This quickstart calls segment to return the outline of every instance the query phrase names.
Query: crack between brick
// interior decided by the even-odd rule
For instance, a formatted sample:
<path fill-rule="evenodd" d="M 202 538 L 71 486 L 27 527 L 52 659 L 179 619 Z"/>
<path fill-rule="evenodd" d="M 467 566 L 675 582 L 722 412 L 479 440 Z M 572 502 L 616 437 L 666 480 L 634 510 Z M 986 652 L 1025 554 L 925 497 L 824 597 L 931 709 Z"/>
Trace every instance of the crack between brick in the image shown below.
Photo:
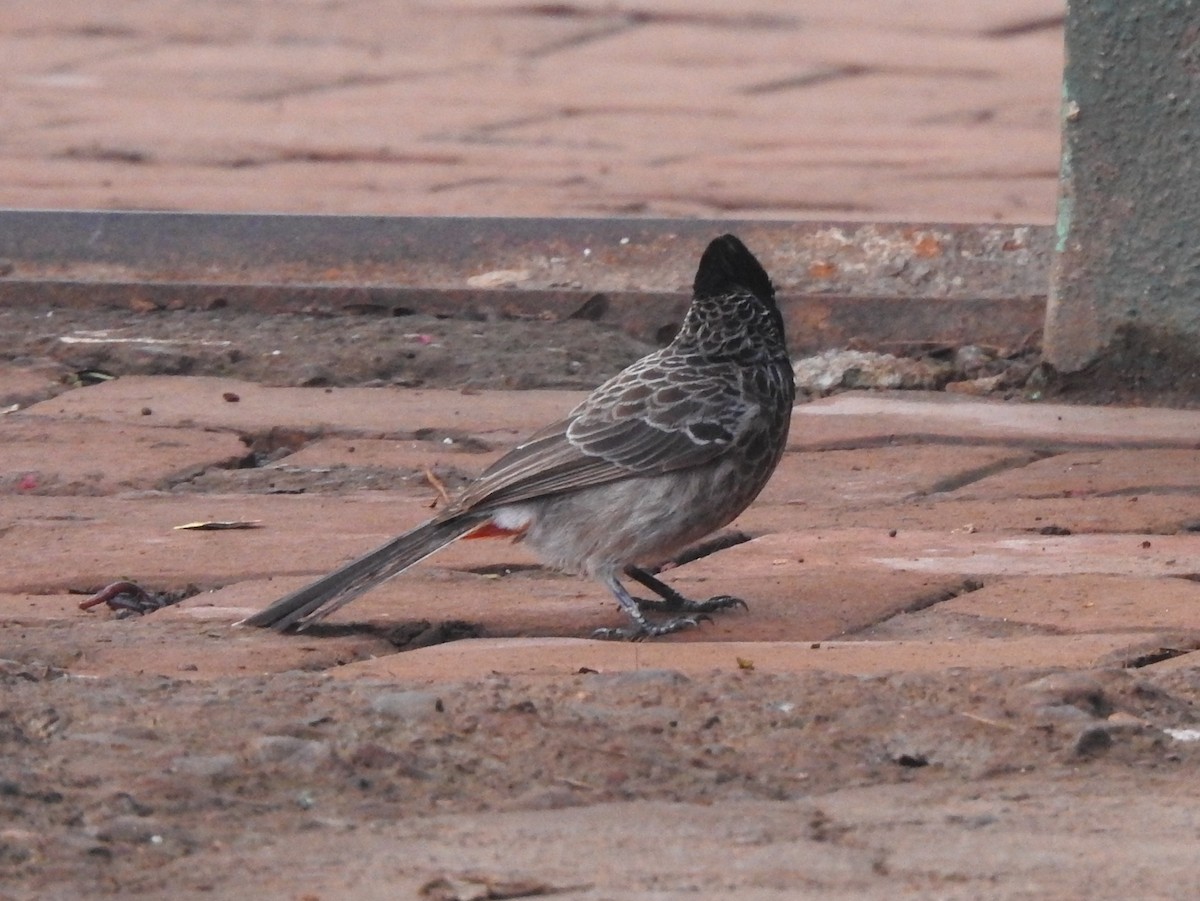
<path fill-rule="evenodd" d="M 916 599 L 902 609 L 871 624 L 871 626 L 878 625 L 899 615 L 916 613 L 953 599 L 975 592 L 983 588 L 985 584 L 980 580 L 972 577 L 968 577 L 956 585 L 936 591 Z"/>
<path fill-rule="evenodd" d="M 991 447 L 1018 450 L 1023 449 L 1042 454 L 1044 458 L 1069 452 L 1135 450 L 1196 450 L 1196 441 L 1191 439 L 1148 441 L 1134 439 L 1107 441 L 1075 441 L 1057 438 L 1049 440 L 1044 436 L 1016 437 L 958 436 L 935 433 L 909 433 L 856 437 L 790 447 L 789 452 L 811 452 L 840 451 L 899 446 L 924 445 L 974 448 L 979 447 Z"/>
<path fill-rule="evenodd" d="M 873 75 L 907 76 L 925 78 L 940 78 L 955 77 L 980 80 L 995 78 L 994 74 L 987 69 L 889 66 L 875 66 L 856 63 L 822 68 L 779 79 L 749 85 L 739 90 L 743 95 L 754 96 L 819 86 L 829 82 Z"/>
<path fill-rule="evenodd" d="M 1118 497 L 1156 495 L 1161 496 L 1184 495 L 1200 495 L 1200 487 L 1194 486 L 1164 485 L 1141 485 L 1124 487 L 1107 491 L 1093 492 L 1089 496 L 1100 497 Z"/>
<path fill-rule="evenodd" d="M 637 27 L 635 23 L 623 21 L 617 23 L 571 35 L 556 41 L 552 41 L 521 54 L 523 59 L 542 59 L 563 51 L 571 50 L 606 39 Z"/>
<path fill-rule="evenodd" d="M 982 31 L 981 36 L 985 38 L 998 39 L 1004 39 L 1023 36 L 1044 31 L 1061 30 L 1065 24 L 1065 16 L 1061 14 L 1053 14 L 1047 16 L 1032 18 Z"/>
<path fill-rule="evenodd" d="M 965 577 L 962 581 L 954 585 L 934 591 L 916 598 L 901 608 L 870 622 L 859 625 L 838 637 L 842 639 L 851 639 L 898 617 L 920 612 L 961 596 L 975 592 L 985 587 L 983 581 L 974 577 Z"/>
<path fill-rule="evenodd" d="M 1022 468 L 1036 462 L 1055 456 L 1055 452 L 1044 450 L 1035 450 L 1028 453 L 1017 455 L 965 470 L 939 480 L 929 488 L 909 495 L 909 499 L 924 498 L 932 495 L 949 493 L 997 474 Z"/>

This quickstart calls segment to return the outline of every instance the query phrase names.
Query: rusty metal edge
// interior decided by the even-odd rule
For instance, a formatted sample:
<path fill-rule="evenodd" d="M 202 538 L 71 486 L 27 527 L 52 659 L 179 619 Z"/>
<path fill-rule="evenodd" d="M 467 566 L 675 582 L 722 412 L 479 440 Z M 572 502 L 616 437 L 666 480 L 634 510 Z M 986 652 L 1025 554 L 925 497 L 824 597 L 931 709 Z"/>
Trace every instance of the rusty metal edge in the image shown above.
<path fill-rule="evenodd" d="M 0 304 L 96 308 L 232 309 L 317 315 L 426 313 L 470 317 L 585 318 L 612 324 L 653 342 L 673 330 L 686 305 L 697 252 L 714 234 L 733 230 L 767 252 L 797 353 L 853 343 L 863 346 L 975 342 L 1007 347 L 1023 346 L 1043 325 L 1051 235 L 1049 227 L 972 224 L 850 223 L 727 220 L 438 218 L 77 211 L 0 210 Z M 810 271 L 828 256 L 839 252 L 853 257 L 835 279 Z M 878 261 L 880 247 L 896 249 L 900 262 Z M 1006 253 L 1017 235 L 1020 254 Z"/>
<path fill-rule="evenodd" d="M 266 314 L 294 314 L 325 317 L 352 315 L 406 316 L 416 313 L 484 321 L 494 318 L 584 319 L 616 327 L 650 343 L 663 343 L 676 330 L 690 299 L 686 293 L 627 292 L 455 290 L 364 287 L 227 285 L 171 283 L 30 282 L 0 280 L 0 305 L 46 306 L 91 309 L 250 311 Z M 920 345 L 957 345 L 972 343 L 1008 349 L 1034 346 L 1041 335 L 1046 296 L 964 299 L 838 295 L 779 294 L 793 353 L 811 353 L 831 347 L 898 349 Z"/>

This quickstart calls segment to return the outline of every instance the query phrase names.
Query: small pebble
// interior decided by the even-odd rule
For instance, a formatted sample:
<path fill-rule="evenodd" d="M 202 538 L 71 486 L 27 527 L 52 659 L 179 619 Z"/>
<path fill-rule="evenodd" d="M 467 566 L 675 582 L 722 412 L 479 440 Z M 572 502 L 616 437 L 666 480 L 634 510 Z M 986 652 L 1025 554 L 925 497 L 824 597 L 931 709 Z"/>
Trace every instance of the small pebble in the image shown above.
<path fill-rule="evenodd" d="M 247 746 L 250 756 L 260 763 L 284 764 L 304 770 L 315 770 L 327 764 L 333 757 L 333 752 L 329 742 L 306 739 L 285 735 L 267 735 L 251 740 Z"/>
<path fill-rule="evenodd" d="M 215 754 L 213 755 L 186 755 L 178 757 L 171 761 L 168 768 L 170 772 L 186 775 L 205 777 L 211 777 L 234 773 L 238 768 L 238 758 L 232 754 Z"/>
<path fill-rule="evenodd" d="M 440 712 L 442 705 L 439 695 L 435 692 L 424 690 L 411 690 L 407 691 L 393 691 L 380 694 L 371 699 L 369 707 L 373 713 L 396 719 L 409 720 L 421 718 Z"/>
<path fill-rule="evenodd" d="M 599 674 L 590 678 L 609 686 L 677 685 L 687 684 L 691 680 L 681 672 L 673 670 L 649 668 L 645 669 Z"/>
<path fill-rule="evenodd" d="M 1024 688 L 1034 695 L 1034 707 L 1045 713 L 1052 713 L 1056 718 L 1075 715 L 1068 712 L 1070 707 L 1086 716 L 1095 718 L 1106 717 L 1113 713 L 1115 708 L 1104 687 L 1097 679 L 1085 673 L 1075 672 L 1064 672 L 1048 675 L 1026 684 Z"/>
<path fill-rule="evenodd" d="M 157 837 L 158 843 L 162 843 L 163 826 L 156 819 L 133 815 L 120 815 L 109 819 L 98 825 L 95 830 L 95 836 L 98 840 L 109 842 L 136 843 L 151 842 Z"/>
<path fill-rule="evenodd" d="M 1113 738 L 1110 732 L 1104 726 L 1089 726 L 1081 731 L 1076 739 L 1072 750 L 1075 756 L 1082 757 L 1093 757 L 1108 750 L 1113 744 Z"/>

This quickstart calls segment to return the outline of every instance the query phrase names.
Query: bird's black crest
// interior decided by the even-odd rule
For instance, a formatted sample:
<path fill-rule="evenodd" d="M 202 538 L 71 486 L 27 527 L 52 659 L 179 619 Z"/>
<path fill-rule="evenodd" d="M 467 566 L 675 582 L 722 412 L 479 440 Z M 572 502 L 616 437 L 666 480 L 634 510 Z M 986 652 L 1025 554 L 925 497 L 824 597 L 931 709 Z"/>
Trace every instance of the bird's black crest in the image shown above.
<path fill-rule="evenodd" d="M 749 291 L 764 301 L 770 303 L 774 302 L 774 289 L 766 272 L 756 258 L 737 237 L 731 234 L 725 234 L 713 240 L 702 255 L 694 283 L 695 296 L 710 297 L 726 295 L 740 291 Z"/>

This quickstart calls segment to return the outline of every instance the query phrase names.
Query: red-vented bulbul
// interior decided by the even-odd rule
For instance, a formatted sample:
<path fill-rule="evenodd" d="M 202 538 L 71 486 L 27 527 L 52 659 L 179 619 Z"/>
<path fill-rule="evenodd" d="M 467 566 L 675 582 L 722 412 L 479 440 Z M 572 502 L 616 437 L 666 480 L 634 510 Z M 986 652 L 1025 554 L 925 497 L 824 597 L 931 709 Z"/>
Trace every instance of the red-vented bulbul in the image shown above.
<path fill-rule="evenodd" d="M 599 630 L 596 635 L 636 639 L 666 634 L 697 623 L 705 613 L 744 603 L 732 596 L 720 596 L 699 602 L 688 600 L 644 570 L 733 520 L 760 493 L 784 453 L 794 396 L 793 374 L 772 284 L 762 266 L 737 237 L 727 234 L 712 241 L 702 255 L 694 283 L 694 297 L 680 330 L 667 347 L 647 355 L 601 385 L 563 419 L 544 428 L 492 465 L 437 516 L 318 580 L 278 600 L 243 623 L 280 630 L 309 625 L 457 539 L 473 533 L 516 535 L 551 567 L 592 576 L 610 589 L 631 622 L 628 627 Z M 622 573 L 660 596 L 662 601 L 639 601 L 619 581 Z M 642 608 L 667 611 L 668 619 L 652 623 Z"/>

